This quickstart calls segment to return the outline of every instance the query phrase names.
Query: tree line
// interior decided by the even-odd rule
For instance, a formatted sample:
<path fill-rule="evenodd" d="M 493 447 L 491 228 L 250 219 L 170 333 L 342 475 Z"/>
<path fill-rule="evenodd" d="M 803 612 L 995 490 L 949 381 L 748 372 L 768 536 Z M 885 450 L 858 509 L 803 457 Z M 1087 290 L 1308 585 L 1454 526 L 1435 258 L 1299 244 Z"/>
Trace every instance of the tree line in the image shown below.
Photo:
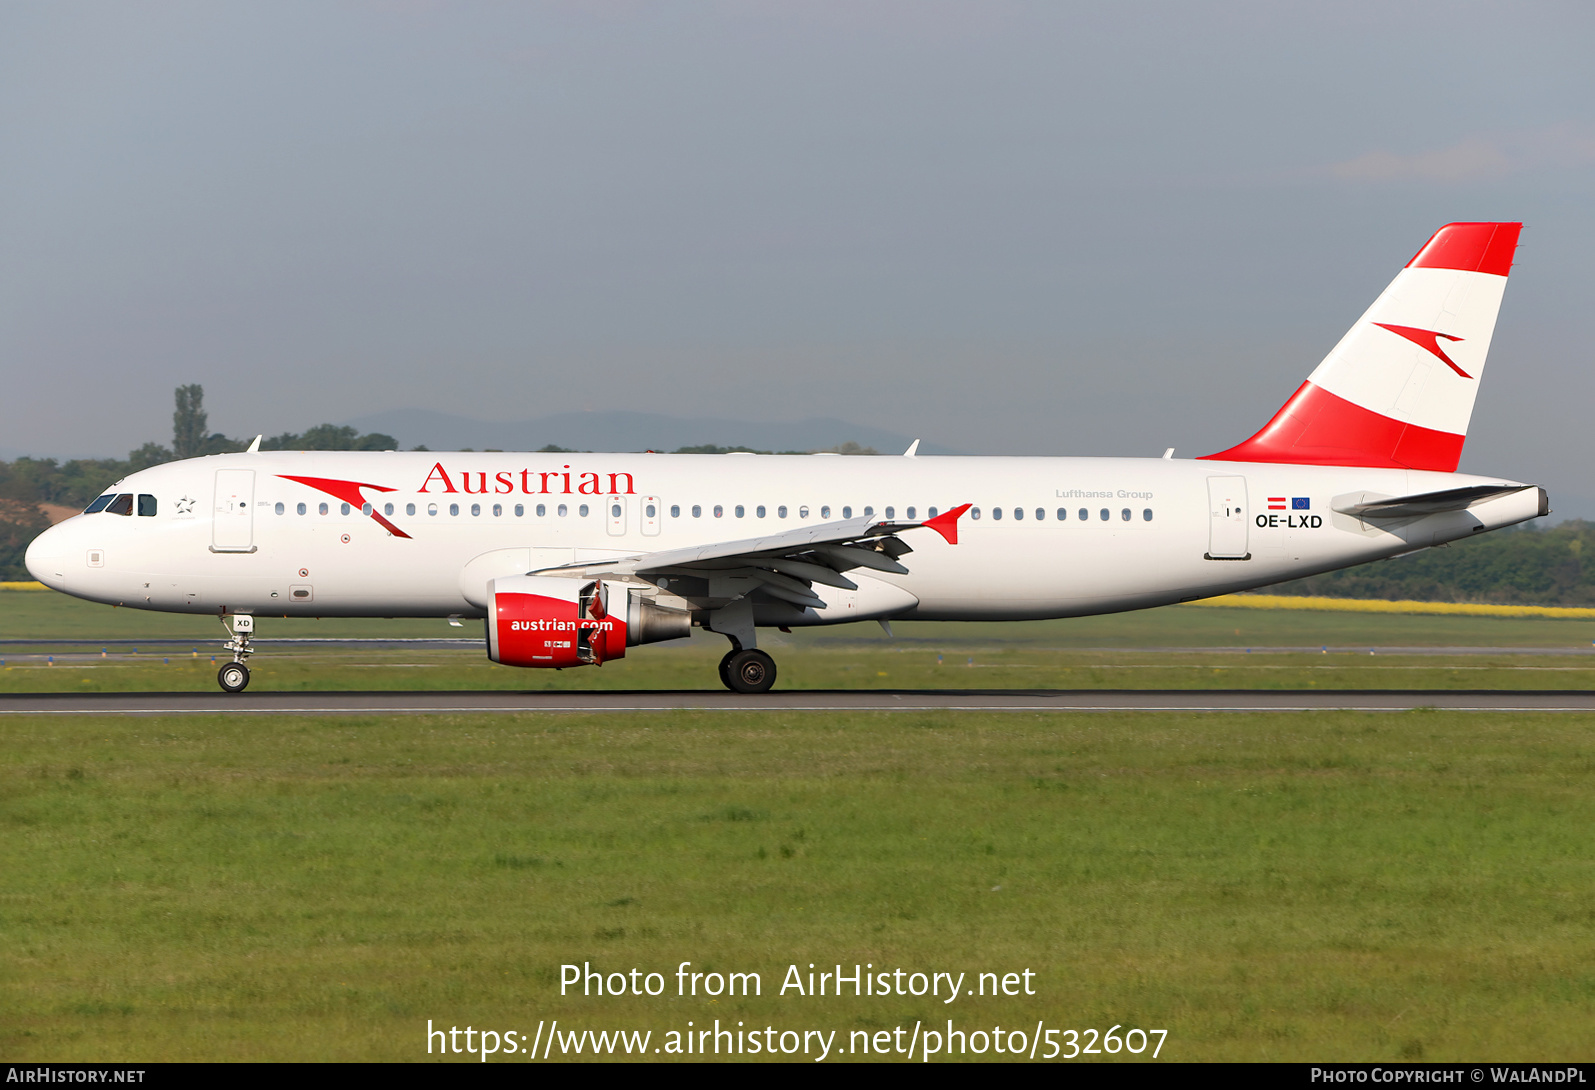
<path fill-rule="evenodd" d="M 1534 523 L 1499 530 L 1393 559 L 1291 581 L 1266 589 L 1266 593 L 1370 599 L 1595 607 L 1595 525 L 1582 520 L 1568 520 L 1544 530 Z"/>
<path fill-rule="evenodd" d="M 180 386 L 176 389 L 171 446 L 149 441 L 131 452 L 126 459 L 76 459 L 60 462 L 56 459 L 19 458 L 9 463 L 0 460 L 0 499 L 28 505 L 42 503 L 81 508 L 117 480 L 128 474 L 167 462 L 206 455 L 244 451 L 249 439 L 237 439 L 209 431 L 201 384 Z M 323 423 L 301 434 L 287 433 L 263 439 L 261 450 L 396 450 L 398 442 L 391 436 L 380 433 L 361 434 L 351 427 Z"/>

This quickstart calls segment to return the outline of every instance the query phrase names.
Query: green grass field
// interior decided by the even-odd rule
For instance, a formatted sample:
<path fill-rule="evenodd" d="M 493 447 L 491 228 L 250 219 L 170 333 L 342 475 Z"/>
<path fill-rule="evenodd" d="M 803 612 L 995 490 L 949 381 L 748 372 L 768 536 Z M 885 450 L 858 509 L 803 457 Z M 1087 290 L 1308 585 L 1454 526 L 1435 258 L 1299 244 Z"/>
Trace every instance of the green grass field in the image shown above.
<path fill-rule="evenodd" d="M 676 1031 L 713 1022 L 851 1034 L 911 1025 L 1168 1029 L 1161 1058 L 1181 1060 L 1593 1059 L 1589 1017 L 1595 994 L 1594 716 L 1462 714 L 688 713 L 357 718 L 0 716 L 0 1060 L 426 1059 L 425 1022 L 532 1033 L 547 1019 L 570 1029 Z M 1080 621 L 1006 625 L 898 625 L 892 641 L 872 625 L 771 636 L 783 688 L 1310 687 L 1589 688 L 1588 622 L 1177 608 Z M 275 648 L 254 658 L 256 688 L 709 688 L 724 641 L 705 635 L 591 670 L 532 672 L 493 667 L 478 649 Z M 173 648 L 47 654 L 50 638 L 211 638 L 215 621 L 97 608 L 49 593 L 0 593 L 0 638 L 35 641 L 6 651 L 0 691 L 211 689 L 215 666 Z M 808 998 L 775 996 L 788 964 L 1036 974 L 1034 997 Z M 560 997 L 561 964 L 672 974 L 684 959 L 697 969 L 762 973 L 761 998 Z M 441 621 L 262 622 L 263 635 L 460 636 Z M 1275 651 L 1317 645 L 1496 649 L 1431 655 Z"/>
<path fill-rule="evenodd" d="M 1595 870 L 1587 833 L 1595 822 L 1595 719 L 1420 713 L 1302 715 L 639 714 L 615 717 L 409 717 L 390 720 L 13 718 L 4 723 L 0 853 L 6 957 L 0 961 L 0 1052 L 8 1060 L 423 1059 L 425 1021 L 532 1032 L 541 1018 L 574 1028 L 682 1030 L 689 1019 L 849 1031 L 933 1024 L 1167 1029 L 1166 1060 L 1591 1059 L 1590 1011 L 1595 999 Z M 970 972 L 1034 970 L 1036 995 L 961 1000 L 775 997 L 792 962 Z M 761 971 L 765 995 L 756 999 L 559 997 L 561 963 L 672 973 L 683 959 L 702 969 Z"/>

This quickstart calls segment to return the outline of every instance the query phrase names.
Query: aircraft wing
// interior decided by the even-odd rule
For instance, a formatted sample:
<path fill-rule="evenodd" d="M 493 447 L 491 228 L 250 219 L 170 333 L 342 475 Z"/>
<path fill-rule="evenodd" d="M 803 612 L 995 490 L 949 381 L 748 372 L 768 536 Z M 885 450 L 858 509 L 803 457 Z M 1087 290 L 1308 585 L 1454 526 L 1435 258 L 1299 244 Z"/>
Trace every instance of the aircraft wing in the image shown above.
<path fill-rule="evenodd" d="M 909 571 L 898 559 L 914 550 L 897 535 L 907 530 L 930 528 L 955 545 L 957 541 L 957 519 L 971 506 L 966 504 L 923 522 L 883 521 L 865 517 L 814 525 L 757 537 L 557 566 L 534 572 L 541 575 L 643 577 L 653 581 L 674 576 L 711 581 L 716 577 L 751 579 L 768 595 L 803 607 L 826 608 L 826 603 L 813 590 L 814 583 L 855 591 L 858 585 L 841 573 L 861 567 L 901 575 Z M 705 595 L 688 595 L 718 597 L 709 590 Z"/>
<path fill-rule="evenodd" d="M 1387 519 L 1412 518 L 1465 509 L 1494 498 L 1519 492 L 1535 486 L 1503 483 L 1479 485 L 1397 497 L 1378 497 L 1365 493 L 1356 493 L 1336 498 L 1331 504 L 1335 511 L 1362 519 Z"/>

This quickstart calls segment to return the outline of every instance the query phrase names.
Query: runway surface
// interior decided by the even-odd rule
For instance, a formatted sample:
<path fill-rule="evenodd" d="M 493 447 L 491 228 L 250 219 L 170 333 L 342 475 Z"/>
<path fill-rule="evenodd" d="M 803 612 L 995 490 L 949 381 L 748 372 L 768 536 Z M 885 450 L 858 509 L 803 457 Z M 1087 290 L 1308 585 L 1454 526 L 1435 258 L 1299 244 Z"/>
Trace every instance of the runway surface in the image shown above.
<path fill-rule="evenodd" d="M 1515 690 L 1345 690 L 1339 691 L 1173 690 L 958 690 L 780 691 L 754 696 L 718 691 L 509 692 L 501 691 L 442 691 L 194 693 L 0 694 L 0 716 L 37 714 L 156 715 L 214 714 L 253 715 L 375 715 L 490 713 L 605 713 L 691 710 L 709 712 L 809 711 L 822 712 L 861 711 L 1101 712 L 1120 711 L 1253 712 L 1350 710 L 1399 711 L 1421 708 L 1485 712 L 1595 712 L 1595 691 Z"/>

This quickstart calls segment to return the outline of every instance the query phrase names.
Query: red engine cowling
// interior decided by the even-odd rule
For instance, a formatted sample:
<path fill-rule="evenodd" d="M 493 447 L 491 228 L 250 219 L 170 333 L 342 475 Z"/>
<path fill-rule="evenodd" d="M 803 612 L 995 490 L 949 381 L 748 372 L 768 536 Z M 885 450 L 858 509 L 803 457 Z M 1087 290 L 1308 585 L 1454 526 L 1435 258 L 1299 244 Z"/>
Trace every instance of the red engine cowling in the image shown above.
<path fill-rule="evenodd" d="M 609 611 L 610 588 L 601 581 L 526 575 L 495 579 L 489 588 L 488 653 L 492 661 L 511 666 L 557 668 L 596 664 L 624 657 L 627 644 L 627 593 L 618 587 L 616 614 Z"/>

